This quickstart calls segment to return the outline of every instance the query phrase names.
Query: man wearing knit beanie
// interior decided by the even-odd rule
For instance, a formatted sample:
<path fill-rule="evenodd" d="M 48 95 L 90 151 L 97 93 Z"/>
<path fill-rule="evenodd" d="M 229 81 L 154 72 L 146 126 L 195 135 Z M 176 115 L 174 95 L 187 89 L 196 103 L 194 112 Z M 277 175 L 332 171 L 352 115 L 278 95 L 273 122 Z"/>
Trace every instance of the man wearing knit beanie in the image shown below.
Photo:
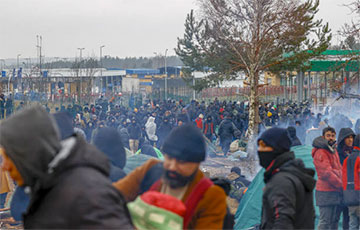
<path fill-rule="evenodd" d="M 314 179 L 314 170 L 306 168 L 302 160 L 295 158 L 295 154 L 290 151 L 291 142 L 286 129 L 278 128 L 271 128 L 263 133 L 258 140 L 258 153 L 260 164 L 265 170 L 264 176 L 265 186 L 263 190 L 263 201 L 262 210 L 261 229 L 314 229 L 314 217 L 313 191 L 316 182 Z"/>
<path fill-rule="evenodd" d="M 163 145 L 162 152 L 164 155 L 164 161 L 162 162 L 156 159 L 151 159 L 142 166 L 136 169 L 124 178 L 113 184 L 125 197 L 129 201 L 135 200 L 137 196 L 147 191 L 157 191 L 174 197 L 184 202 L 187 209 L 187 213 L 184 219 L 184 228 L 193 229 L 222 229 L 226 212 L 226 195 L 223 189 L 218 186 L 213 184 L 199 169 L 200 163 L 205 160 L 206 154 L 206 147 L 203 135 L 197 127 L 191 124 L 186 124 L 176 128 L 169 134 Z"/>

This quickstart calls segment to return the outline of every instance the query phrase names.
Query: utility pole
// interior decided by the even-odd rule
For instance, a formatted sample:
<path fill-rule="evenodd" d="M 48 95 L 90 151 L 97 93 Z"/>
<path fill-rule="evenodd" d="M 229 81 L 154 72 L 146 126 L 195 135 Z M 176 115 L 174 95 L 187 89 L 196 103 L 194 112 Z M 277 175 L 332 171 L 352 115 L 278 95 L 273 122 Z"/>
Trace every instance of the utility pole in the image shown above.
<path fill-rule="evenodd" d="M 21 55 L 22 54 L 18 54 L 17 57 L 17 68 L 18 70 L 20 66 L 19 65 L 19 58 Z"/>
<path fill-rule="evenodd" d="M 100 93 L 102 93 L 103 83 L 103 74 L 102 70 L 103 66 L 102 57 L 102 50 L 105 46 L 106 45 L 102 45 L 101 47 L 100 45 L 100 72 L 101 82 L 100 80 L 101 84 L 100 89 Z M 107 90 L 107 85 L 106 87 L 106 92 Z"/>
<path fill-rule="evenodd" d="M 80 51 L 79 62 L 79 69 L 81 69 L 82 55 L 82 51 L 86 48 L 76 48 Z M 82 90 L 82 77 L 80 73 L 80 90 L 79 97 L 79 101 L 81 100 Z"/>
<path fill-rule="evenodd" d="M 168 49 L 166 49 L 165 52 L 164 60 L 165 62 L 165 101 L 167 101 L 167 80 L 168 76 L 167 71 L 167 53 Z"/>
<path fill-rule="evenodd" d="M 36 45 L 37 49 L 39 58 L 39 66 L 40 76 L 42 76 L 42 37 L 41 35 L 37 35 L 37 47 Z"/>

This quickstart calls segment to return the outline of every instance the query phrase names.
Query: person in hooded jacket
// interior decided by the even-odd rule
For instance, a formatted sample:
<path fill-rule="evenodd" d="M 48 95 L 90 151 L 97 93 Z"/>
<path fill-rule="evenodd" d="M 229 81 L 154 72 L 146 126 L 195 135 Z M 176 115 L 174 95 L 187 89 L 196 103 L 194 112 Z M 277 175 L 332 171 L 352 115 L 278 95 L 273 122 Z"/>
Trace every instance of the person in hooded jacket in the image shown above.
<path fill-rule="evenodd" d="M 344 160 L 343 165 L 342 173 L 343 177 L 343 189 L 344 205 L 348 206 L 349 212 L 349 229 L 353 230 L 360 229 L 360 134 L 355 136 L 353 152 Z"/>
<path fill-rule="evenodd" d="M 139 139 L 140 141 L 142 131 L 135 118 L 133 118 L 130 125 L 128 126 L 129 140 L 130 149 L 133 154 L 135 154 L 138 149 L 139 145 Z"/>
<path fill-rule="evenodd" d="M 337 148 L 339 156 L 340 162 L 342 165 L 344 161 L 352 152 L 353 148 L 353 143 L 355 135 L 355 134 L 351 128 L 341 128 L 340 131 L 338 138 L 338 146 Z"/>
<path fill-rule="evenodd" d="M 343 165 L 344 160 L 352 153 L 355 134 L 351 128 L 341 128 L 340 131 L 338 139 L 338 152 L 341 165 Z M 342 215 L 343 213 L 343 229 L 349 229 L 349 214 L 347 206 L 343 206 Z"/>
<path fill-rule="evenodd" d="M 158 148 L 160 148 L 163 144 L 165 140 L 170 133 L 172 129 L 172 125 L 170 123 L 168 118 L 166 116 L 163 121 L 160 125 L 158 131 L 157 129 L 158 139 L 159 139 L 157 145 Z"/>
<path fill-rule="evenodd" d="M 297 138 L 296 128 L 292 126 L 288 127 L 287 129 L 291 142 L 291 147 L 299 146 L 302 145 L 298 137 Z"/>
<path fill-rule="evenodd" d="M 94 136 L 92 144 L 94 145 L 108 157 L 110 161 L 110 180 L 113 182 L 118 180 L 126 176 L 126 173 L 122 170 L 125 166 L 126 162 L 126 154 L 125 149 L 122 142 L 120 134 L 113 128 L 107 127 L 102 129 Z"/>
<path fill-rule="evenodd" d="M 331 127 L 323 129 L 323 135 L 314 139 L 313 144 L 312 156 L 316 171 L 318 176 L 318 180 L 316 186 L 315 199 L 316 197 L 316 205 L 319 206 L 320 216 L 318 229 L 337 229 L 341 211 L 342 193 L 342 167 L 335 147 L 336 141 L 336 133 L 335 129 Z"/>
<path fill-rule="evenodd" d="M 123 120 L 121 125 L 119 125 L 117 129 L 119 133 L 123 144 L 125 148 L 130 149 L 129 142 L 129 135 L 128 130 L 127 128 L 128 124 L 126 119 Z"/>
<path fill-rule="evenodd" d="M 211 142 L 213 137 L 215 134 L 216 136 L 215 132 L 215 128 L 213 120 L 211 116 L 208 116 L 204 124 L 203 132 L 206 138 L 207 137 Z"/>
<path fill-rule="evenodd" d="M 26 210 L 28 206 L 29 202 L 29 196 L 25 193 L 24 188 L 24 187 L 17 186 L 13 195 L 10 206 L 11 216 L 17 221 L 21 221 L 22 215 Z M 74 136 L 74 129 L 72 125 L 71 116 L 68 112 L 59 112 L 54 114 L 53 115 L 53 116 L 56 122 L 60 132 L 61 140 L 64 140 L 72 136 Z"/>
<path fill-rule="evenodd" d="M 151 116 L 150 116 L 147 121 L 145 125 L 145 130 L 149 141 L 152 146 L 158 141 L 158 138 L 156 134 L 157 126 L 155 122 L 155 118 Z"/>
<path fill-rule="evenodd" d="M 286 129 L 278 128 L 271 128 L 263 133 L 258 140 L 258 153 L 261 167 L 266 170 L 264 174 L 265 187 L 263 190 L 261 229 L 314 229 L 315 219 L 315 211 L 313 201 L 313 191 L 316 182 L 314 178 L 315 173 L 314 170 L 306 168 L 302 160 L 295 158 L 295 153 L 290 151 L 291 142 Z"/>
<path fill-rule="evenodd" d="M 220 144 L 223 152 L 225 156 L 226 156 L 229 151 L 232 140 L 234 135 L 235 129 L 236 128 L 234 124 L 231 119 L 231 115 L 227 113 L 225 119 L 221 122 L 219 127 L 218 134 L 220 138 Z"/>
<path fill-rule="evenodd" d="M 82 138 L 75 135 L 60 142 L 60 135 L 55 122 L 43 108 L 37 106 L 21 111 L 0 124 L 0 151 L 3 158 L 2 168 L 7 171 L 18 186 L 25 187 L 25 191 L 30 195 L 30 202 L 27 211 L 23 216 L 24 229 L 77 229 L 81 228 L 104 229 L 116 228 L 121 229 L 133 229 L 123 196 L 111 184 L 109 178 L 109 164 L 106 156 L 89 144 Z"/>

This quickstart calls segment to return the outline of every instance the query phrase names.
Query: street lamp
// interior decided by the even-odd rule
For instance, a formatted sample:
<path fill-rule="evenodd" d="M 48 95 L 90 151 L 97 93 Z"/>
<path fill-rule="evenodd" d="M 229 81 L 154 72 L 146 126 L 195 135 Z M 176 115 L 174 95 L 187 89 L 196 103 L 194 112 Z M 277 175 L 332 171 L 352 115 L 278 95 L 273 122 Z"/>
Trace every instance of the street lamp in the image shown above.
<path fill-rule="evenodd" d="M 86 48 L 77 48 L 80 52 L 80 61 L 81 63 L 82 55 L 82 51 Z"/>
<path fill-rule="evenodd" d="M 167 73 L 167 57 L 166 59 L 168 49 L 166 49 L 165 52 L 164 60 L 165 62 L 165 75 L 166 73 L 165 78 L 165 102 L 167 99 L 167 76 L 168 78 Z"/>
<path fill-rule="evenodd" d="M 18 54 L 17 57 L 17 67 L 19 70 L 19 58 L 21 55 L 22 54 Z"/>

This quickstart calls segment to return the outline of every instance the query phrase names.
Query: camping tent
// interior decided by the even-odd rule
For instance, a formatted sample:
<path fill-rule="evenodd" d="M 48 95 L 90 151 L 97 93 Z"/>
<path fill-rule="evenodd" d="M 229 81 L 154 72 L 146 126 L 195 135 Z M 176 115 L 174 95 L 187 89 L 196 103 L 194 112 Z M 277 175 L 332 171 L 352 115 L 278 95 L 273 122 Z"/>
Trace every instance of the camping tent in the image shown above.
<path fill-rule="evenodd" d="M 235 224 L 234 229 L 238 230 L 243 229 L 248 229 L 260 224 L 261 220 L 262 196 L 262 192 L 265 185 L 263 179 L 264 169 L 261 169 L 260 171 L 254 179 L 242 199 L 235 216 Z M 311 154 L 312 148 L 311 146 L 297 146 L 292 149 L 295 153 L 296 157 L 303 160 L 307 168 L 315 169 L 312 158 Z M 319 212 L 316 206 L 316 225 L 318 221 Z"/>

